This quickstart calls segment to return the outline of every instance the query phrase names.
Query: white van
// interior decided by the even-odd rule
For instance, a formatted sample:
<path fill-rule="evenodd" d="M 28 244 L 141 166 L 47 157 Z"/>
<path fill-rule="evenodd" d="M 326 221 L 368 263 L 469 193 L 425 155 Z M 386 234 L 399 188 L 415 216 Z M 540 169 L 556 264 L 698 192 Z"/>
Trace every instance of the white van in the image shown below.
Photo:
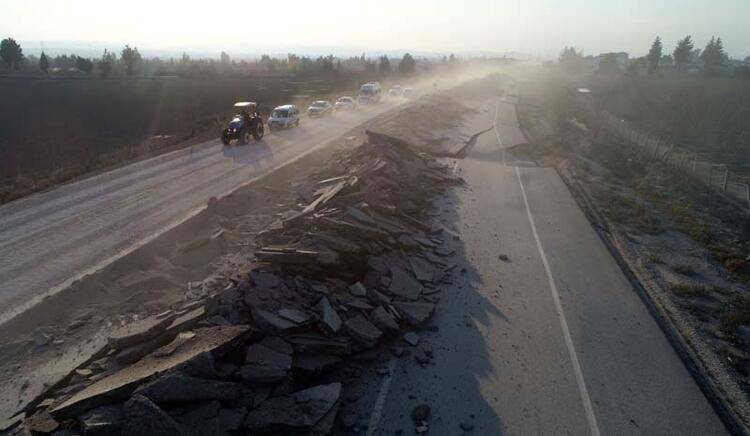
<path fill-rule="evenodd" d="M 299 109 L 294 105 L 283 105 L 274 108 L 267 122 L 270 130 L 276 130 L 299 126 Z"/>
<path fill-rule="evenodd" d="M 358 98 L 358 104 L 370 104 L 379 102 L 381 99 L 381 88 L 379 82 L 368 82 L 361 86 Z"/>

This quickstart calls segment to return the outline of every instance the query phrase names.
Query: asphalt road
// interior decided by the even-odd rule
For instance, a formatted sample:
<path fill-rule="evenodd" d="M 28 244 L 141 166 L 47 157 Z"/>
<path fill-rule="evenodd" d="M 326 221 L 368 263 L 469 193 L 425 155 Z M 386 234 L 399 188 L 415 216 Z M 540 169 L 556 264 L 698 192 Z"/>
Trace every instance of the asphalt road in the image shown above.
<path fill-rule="evenodd" d="M 262 141 L 243 146 L 224 147 L 216 140 L 166 154 L 0 206 L 0 324 L 19 311 L 69 284 L 86 273 L 92 272 L 190 217 L 204 207 L 210 197 L 223 195 L 333 140 L 359 124 L 396 106 L 395 102 L 384 102 L 377 105 L 360 107 L 356 112 L 335 114 L 331 117 L 313 120 L 303 119 L 300 127 L 284 131 L 268 132 Z"/>
<path fill-rule="evenodd" d="M 497 112 L 497 131 L 481 135 L 466 159 L 459 162 L 460 173 L 468 183 L 466 189 L 458 189 L 440 207 L 445 223 L 455 223 L 462 240 L 454 242 L 459 269 L 465 268 L 460 280 L 441 291 L 441 301 L 433 324 L 438 331 L 421 331 L 422 341 L 434 350 L 434 362 L 423 369 L 411 357 L 391 360 L 392 373 L 360 387 L 367 411 L 375 403 L 374 412 L 367 419 L 370 435 L 412 434 L 414 427 L 409 414 L 418 403 L 430 405 L 429 434 L 461 434 L 470 427 L 472 434 L 669 435 L 707 435 L 726 434 L 724 427 L 647 310 L 590 225 L 555 170 L 514 159 L 505 149 L 523 141 L 512 103 L 502 102 L 496 109 L 493 102 L 477 120 L 477 127 L 487 126 Z"/>

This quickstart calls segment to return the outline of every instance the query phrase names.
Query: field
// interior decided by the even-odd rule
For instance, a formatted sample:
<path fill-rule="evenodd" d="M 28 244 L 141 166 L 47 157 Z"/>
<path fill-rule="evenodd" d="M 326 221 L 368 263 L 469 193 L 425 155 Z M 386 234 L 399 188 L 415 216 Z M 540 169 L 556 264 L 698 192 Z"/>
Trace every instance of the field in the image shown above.
<path fill-rule="evenodd" d="M 596 76 L 585 84 L 593 90 L 597 103 L 611 112 L 634 123 L 643 129 L 654 133 L 663 139 L 704 155 L 714 161 L 745 164 L 750 158 L 750 81 L 733 79 L 684 76 L 670 76 L 659 78 L 619 77 L 608 77 Z"/>
<path fill-rule="evenodd" d="M 8 201 L 102 168 L 144 155 L 154 154 L 186 141 L 217 137 L 225 116 L 230 114 L 232 102 L 242 99 L 260 101 L 262 111 L 268 112 L 274 105 L 290 101 L 303 104 L 318 96 L 327 96 L 331 91 L 356 90 L 358 78 L 353 75 L 343 75 L 336 78 L 301 80 L 285 77 L 198 79 L 166 78 L 140 79 L 49 79 L 7 78 L 0 80 L 0 161 L 0 203 Z M 167 137 L 152 138 L 156 135 L 167 135 Z"/>

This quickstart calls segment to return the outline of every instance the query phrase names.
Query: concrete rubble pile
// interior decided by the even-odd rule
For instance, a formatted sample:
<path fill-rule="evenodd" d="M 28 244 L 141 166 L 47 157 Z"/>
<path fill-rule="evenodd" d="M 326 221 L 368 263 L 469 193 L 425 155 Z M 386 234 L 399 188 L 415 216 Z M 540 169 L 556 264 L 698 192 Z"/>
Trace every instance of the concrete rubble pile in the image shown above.
<path fill-rule="evenodd" d="M 427 224 L 426 216 L 433 197 L 450 185 L 462 183 L 445 166 L 398 139 L 367 131 L 368 142 L 343 152 L 299 196 L 303 204 L 288 212 L 256 237 L 257 249 L 253 268 L 239 280 L 232 280 L 225 288 L 188 300 L 175 309 L 138 320 L 113 333 L 105 350 L 70 375 L 61 386 L 53 386 L 27 409 L 19 425 L 10 432 L 68 435 L 156 434 L 165 435 L 248 434 L 329 434 L 336 420 L 342 387 L 362 373 L 351 368 L 352 357 L 383 350 L 387 341 L 416 346 L 419 341 L 416 331 L 429 320 L 439 299 L 439 285 L 449 283 L 456 265 L 451 262 L 452 251 L 443 243 L 456 235 L 443 226 Z M 429 362 L 431 350 L 415 350 L 415 355 Z M 391 353 L 401 356 L 403 347 L 392 346 Z"/>

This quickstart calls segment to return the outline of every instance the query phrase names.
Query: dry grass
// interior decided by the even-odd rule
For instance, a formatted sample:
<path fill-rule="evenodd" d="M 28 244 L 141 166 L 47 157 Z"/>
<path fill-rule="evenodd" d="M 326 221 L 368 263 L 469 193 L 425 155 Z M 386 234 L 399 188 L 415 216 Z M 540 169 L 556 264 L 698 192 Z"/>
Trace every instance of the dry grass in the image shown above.
<path fill-rule="evenodd" d="M 677 296 L 683 298 L 698 298 L 696 297 L 711 298 L 714 288 L 709 286 L 695 283 L 683 282 L 669 283 L 670 290 Z"/>
<path fill-rule="evenodd" d="M 695 275 L 696 275 L 696 271 L 694 270 L 692 266 L 685 264 L 676 264 L 671 267 L 671 268 L 673 272 L 686 276 L 691 277 Z"/>
<path fill-rule="evenodd" d="M 735 338 L 738 327 L 745 324 L 750 324 L 750 300 L 745 297 L 741 297 L 734 300 L 730 310 L 721 318 L 720 327 L 724 333 L 730 337 Z"/>

